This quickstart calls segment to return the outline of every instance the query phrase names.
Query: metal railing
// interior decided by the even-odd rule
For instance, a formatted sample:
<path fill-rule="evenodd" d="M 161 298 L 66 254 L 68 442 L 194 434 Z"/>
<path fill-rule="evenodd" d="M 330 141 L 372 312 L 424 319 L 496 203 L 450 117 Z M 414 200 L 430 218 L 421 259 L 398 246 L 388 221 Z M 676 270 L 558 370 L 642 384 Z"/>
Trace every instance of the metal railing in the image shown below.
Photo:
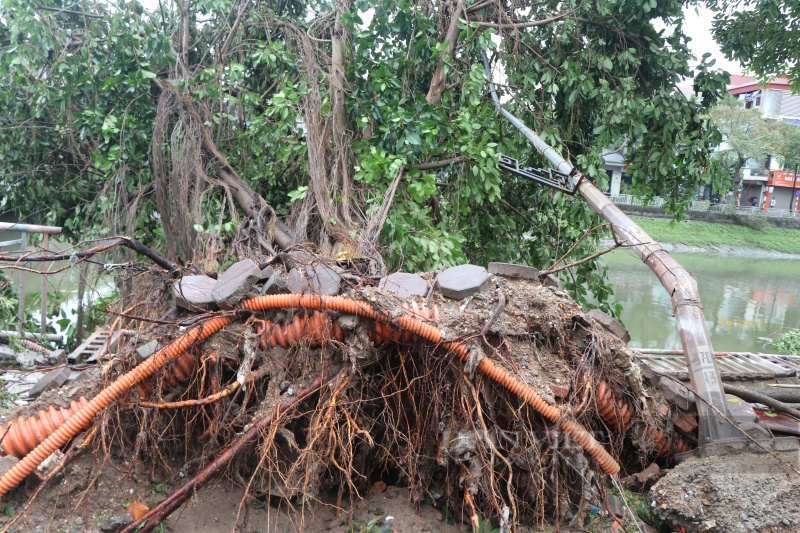
<path fill-rule="evenodd" d="M 729 204 L 713 204 L 707 200 L 695 200 L 690 204 L 689 211 L 707 212 L 707 211 L 742 215 L 755 217 L 770 218 L 800 218 L 800 213 L 792 212 L 788 209 L 770 208 L 743 206 L 736 207 Z M 610 198 L 615 204 L 645 207 L 664 207 L 664 198 L 656 197 L 647 202 L 632 195 L 624 194 L 618 195 L 611 195 Z"/>
<path fill-rule="evenodd" d="M 21 234 L 19 239 L 0 242 L 0 248 L 11 247 L 19 245 L 20 263 L 25 263 L 24 254 L 33 250 L 28 250 L 28 234 L 43 234 L 41 249 L 46 252 L 49 250 L 50 236 L 62 233 L 62 227 L 45 226 L 14 223 L 0 222 L 0 231 L 17 231 Z M 22 335 L 25 325 L 25 270 L 19 270 L 19 291 L 18 330 Z M 47 292 L 48 288 L 47 275 L 42 273 L 42 287 L 40 295 L 41 309 L 41 335 L 46 336 L 47 312 Z"/>

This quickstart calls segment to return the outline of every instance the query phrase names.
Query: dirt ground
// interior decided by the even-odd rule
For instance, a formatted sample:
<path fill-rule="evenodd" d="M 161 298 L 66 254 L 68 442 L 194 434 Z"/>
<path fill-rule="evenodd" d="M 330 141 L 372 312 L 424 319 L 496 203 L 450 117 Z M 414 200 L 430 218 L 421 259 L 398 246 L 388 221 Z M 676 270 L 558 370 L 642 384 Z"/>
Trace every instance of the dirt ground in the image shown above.
<path fill-rule="evenodd" d="M 795 470 L 800 470 L 800 450 L 796 450 L 771 454 L 763 452 L 742 452 L 704 458 L 691 458 L 675 467 L 653 487 L 650 493 L 656 512 L 663 518 L 669 518 L 674 524 L 682 524 L 691 531 L 737 532 L 764 531 L 800 531 L 800 474 Z"/>
<path fill-rule="evenodd" d="M 179 533 L 226 533 L 237 531 L 244 533 L 277 533 L 316 532 L 347 533 L 416 532 L 462 533 L 472 530 L 460 518 L 427 502 L 416 507 L 412 504 L 409 489 L 377 484 L 369 495 L 338 514 L 332 498 L 304 505 L 274 507 L 256 498 L 250 498 L 245 507 L 242 500 L 243 490 L 228 479 L 222 478 L 198 491 L 188 503 L 165 521 L 163 530 Z M 178 487 L 179 483 L 138 480 L 125 471 L 123 466 L 104 459 L 98 450 L 81 456 L 38 497 L 28 513 L 8 531 L 18 532 L 88 533 L 117 531 L 132 520 L 125 508 L 132 502 L 143 502 L 152 508 Z M 30 480 L 9 495 L 4 504 L 19 509 L 36 488 L 37 480 Z M 15 458 L 5 457 L 0 459 L 0 475 L 17 462 Z M 0 513 L 0 530 L 10 522 L 10 517 Z M 523 526 L 517 530 L 524 533 L 542 530 Z"/>

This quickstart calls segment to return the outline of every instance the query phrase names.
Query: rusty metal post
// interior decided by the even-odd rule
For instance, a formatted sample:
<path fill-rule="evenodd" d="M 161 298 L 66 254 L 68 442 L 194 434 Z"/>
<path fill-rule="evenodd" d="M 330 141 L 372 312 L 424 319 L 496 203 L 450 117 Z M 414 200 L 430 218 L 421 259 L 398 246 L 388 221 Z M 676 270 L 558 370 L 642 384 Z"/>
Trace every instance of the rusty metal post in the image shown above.
<path fill-rule="evenodd" d="M 46 274 L 42 274 L 42 287 L 40 295 L 41 308 L 40 309 L 41 316 L 40 320 L 41 326 L 41 334 L 46 335 L 47 311 L 47 298 L 48 282 Z M 45 252 L 49 251 L 49 246 L 50 234 L 46 232 L 43 236 L 43 244 L 42 246 Z"/>
<path fill-rule="evenodd" d="M 694 278 L 665 250 L 624 213 L 604 194 L 587 180 L 582 179 L 580 173 L 555 150 L 546 143 L 534 132 L 501 105 L 493 84 L 489 79 L 489 86 L 494 105 L 534 146 L 558 171 L 572 176 L 573 181 L 578 187 L 578 191 L 591 208 L 611 224 L 613 230 L 622 242 L 632 249 L 655 274 L 670 296 L 688 367 L 691 384 L 698 395 L 709 403 L 698 401 L 697 406 L 699 417 L 699 441 L 701 445 L 712 442 L 743 440 L 742 434 L 729 422 L 731 418 L 724 393 L 719 370 L 715 364 L 714 353 L 705 321 L 702 304 Z M 488 75 L 490 71 L 488 60 L 484 54 L 484 64 Z"/>

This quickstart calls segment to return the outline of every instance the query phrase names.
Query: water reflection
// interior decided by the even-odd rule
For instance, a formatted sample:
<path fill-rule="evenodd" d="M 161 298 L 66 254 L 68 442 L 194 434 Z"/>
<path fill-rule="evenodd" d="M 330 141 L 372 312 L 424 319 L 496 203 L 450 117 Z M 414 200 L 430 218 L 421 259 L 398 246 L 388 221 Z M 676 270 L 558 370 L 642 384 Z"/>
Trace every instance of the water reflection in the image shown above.
<path fill-rule="evenodd" d="M 784 328 L 800 328 L 800 309 L 796 304 L 800 299 L 800 261 L 727 257 L 710 254 L 673 254 L 676 258 L 696 279 L 704 306 L 707 323 L 714 349 L 720 351 L 772 351 L 760 338 L 777 336 Z M 609 276 L 616 293 L 616 300 L 623 305 L 622 319 L 631 334 L 631 345 L 636 347 L 676 349 L 681 347 L 669 296 L 649 269 L 629 252 L 621 250 L 605 256 L 609 269 Z"/>

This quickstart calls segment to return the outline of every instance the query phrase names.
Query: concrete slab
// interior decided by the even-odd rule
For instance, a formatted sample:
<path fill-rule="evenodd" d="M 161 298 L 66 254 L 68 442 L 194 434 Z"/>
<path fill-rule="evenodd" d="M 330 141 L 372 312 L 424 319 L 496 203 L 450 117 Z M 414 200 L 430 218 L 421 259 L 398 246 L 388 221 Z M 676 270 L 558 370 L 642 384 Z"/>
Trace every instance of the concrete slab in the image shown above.
<path fill-rule="evenodd" d="M 490 277 L 485 268 L 475 265 L 466 264 L 449 268 L 440 273 L 436 280 L 443 296 L 452 299 L 463 299 L 477 292 L 489 284 Z"/>
<path fill-rule="evenodd" d="M 506 277 L 531 280 L 539 281 L 539 270 L 531 266 L 498 262 L 490 262 L 488 266 L 488 271 L 489 273 Z"/>
<path fill-rule="evenodd" d="M 413 296 L 418 296 L 422 297 L 426 296 L 429 288 L 427 282 L 418 275 L 409 273 L 397 272 L 381 279 L 378 286 L 379 290 L 384 291 L 392 292 L 402 299 L 406 299 Z"/>
<path fill-rule="evenodd" d="M 208 310 L 216 307 L 216 303 L 213 297 L 213 291 L 217 286 L 218 281 L 204 275 L 194 275 L 190 276 L 185 276 L 173 283 L 172 288 L 173 297 L 177 305 L 190 310 L 197 308 Z"/>
<path fill-rule="evenodd" d="M 630 340 L 630 333 L 617 321 L 615 319 L 599 309 L 593 309 L 586 314 L 590 317 L 602 325 L 604 329 L 615 335 L 627 344 Z"/>
<path fill-rule="evenodd" d="M 323 265 L 316 265 L 311 268 L 295 268 L 289 273 L 288 288 L 292 293 L 300 294 L 309 293 L 333 296 L 339 293 L 341 282 L 340 276 L 332 269 Z"/>
<path fill-rule="evenodd" d="M 28 392 L 28 397 L 33 398 L 37 397 L 46 391 L 60 388 L 68 379 L 70 377 L 71 371 L 68 367 L 63 367 L 51 371 L 44 375 Z"/>

